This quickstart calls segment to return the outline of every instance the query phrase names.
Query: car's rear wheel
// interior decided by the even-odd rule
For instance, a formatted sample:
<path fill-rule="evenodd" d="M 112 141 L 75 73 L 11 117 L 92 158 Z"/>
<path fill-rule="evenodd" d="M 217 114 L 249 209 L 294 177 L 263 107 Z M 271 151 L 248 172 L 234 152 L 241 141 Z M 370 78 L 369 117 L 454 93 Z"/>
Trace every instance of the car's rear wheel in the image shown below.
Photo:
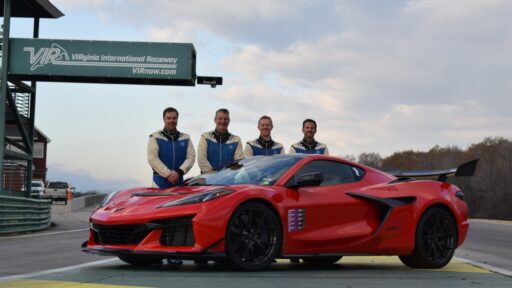
<path fill-rule="evenodd" d="M 400 256 L 400 260 L 406 265 L 413 268 L 440 268 L 448 264 L 452 258 L 457 244 L 457 233 L 456 224 L 451 214 L 439 207 L 435 207 L 426 211 L 421 218 L 416 229 L 415 246 L 413 254 L 405 256 Z"/>
<path fill-rule="evenodd" d="M 302 258 L 302 259 L 305 263 L 324 264 L 333 264 L 339 261 L 342 257 L 343 256 L 319 256 L 315 257 L 310 257 Z"/>
<path fill-rule="evenodd" d="M 129 264 L 137 266 L 147 266 L 158 265 L 162 263 L 162 257 L 157 256 L 141 255 L 127 255 L 125 256 L 118 256 L 119 259 Z"/>
<path fill-rule="evenodd" d="M 239 206 L 233 213 L 228 223 L 226 234 L 226 244 L 225 246 L 226 254 L 230 264 L 236 269 L 255 271 L 263 269 L 270 265 L 273 259 L 280 253 L 282 242 L 282 234 L 280 222 L 278 218 L 271 209 L 262 204 L 251 202 Z"/>

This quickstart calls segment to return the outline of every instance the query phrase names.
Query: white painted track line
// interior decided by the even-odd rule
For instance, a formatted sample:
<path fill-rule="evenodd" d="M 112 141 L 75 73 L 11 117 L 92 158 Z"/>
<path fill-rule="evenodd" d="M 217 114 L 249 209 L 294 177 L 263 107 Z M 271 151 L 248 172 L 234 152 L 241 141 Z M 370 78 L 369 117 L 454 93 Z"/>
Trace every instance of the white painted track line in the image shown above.
<path fill-rule="evenodd" d="M 505 276 L 512 277 L 512 271 L 500 268 L 490 265 L 480 262 L 467 259 L 459 257 L 453 257 L 456 259 L 471 265 L 475 266 L 494 272 Z"/>
<path fill-rule="evenodd" d="M 81 264 L 70 266 L 46 270 L 24 274 L 14 275 L 10 276 L 0 277 L 0 283 L 3 282 L 22 279 L 34 277 L 44 275 L 72 270 L 86 267 L 108 263 L 118 260 L 118 258 L 110 258 Z"/>
<path fill-rule="evenodd" d="M 84 228 L 82 229 L 66 230 L 62 231 L 45 233 L 40 233 L 27 235 L 23 235 L 11 236 L 0 237 L 0 240 L 5 239 L 10 239 L 17 238 L 15 239 L 23 238 L 27 238 L 40 236 L 55 235 L 59 234 L 72 233 L 82 231 L 86 231 L 90 229 L 88 228 Z"/>

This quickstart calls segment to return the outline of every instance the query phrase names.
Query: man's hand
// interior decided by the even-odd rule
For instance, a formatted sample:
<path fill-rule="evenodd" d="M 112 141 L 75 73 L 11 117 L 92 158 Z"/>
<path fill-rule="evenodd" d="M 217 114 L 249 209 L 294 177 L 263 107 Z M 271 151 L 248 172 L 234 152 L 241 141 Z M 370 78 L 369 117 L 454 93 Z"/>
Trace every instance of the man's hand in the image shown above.
<path fill-rule="evenodd" d="M 175 183 L 179 180 L 179 175 L 176 171 L 172 170 L 170 175 L 167 178 L 168 181 L 174 184 Z"/>

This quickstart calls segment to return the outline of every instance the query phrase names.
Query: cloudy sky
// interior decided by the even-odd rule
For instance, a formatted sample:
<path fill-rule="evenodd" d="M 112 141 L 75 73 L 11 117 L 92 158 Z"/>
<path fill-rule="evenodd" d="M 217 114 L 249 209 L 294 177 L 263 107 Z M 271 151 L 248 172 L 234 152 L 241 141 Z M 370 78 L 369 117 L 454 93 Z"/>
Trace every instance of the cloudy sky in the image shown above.
<path fill-rule="evenodd" d="M 464 149 L 488 136 L 512 137 L 512 80 L 512 2 L 507 0 L 351 1 L 339 0 L 295 1 L 259 0 L 234 1 L 191 0 L 187 1 L 141 0 L 52 0 L 66 16 L 56 20 L 42 20 L 40 38 L 170 42 L 192 42 L 197 50 L 197 74 L 224 76 L 224 85 L 213 89 L 207 86 L 192 87 L 43 83 L 39 84 L 35 124 L 51 138 L 48 154 L 50 178 L 73 181 L 79 190 L 96 189 L 114 189 L 150 184 L 151 171 L 146 161 L 147 136 L 162 127 L 161 112 L 166 106 L 175 106 L 180 112 L 179 130 L 190 134 L 196 147 L 201 133 L 214 128 L 213 118 L 215 109 L 226 106 L 231 112 L 230 132 L 240 136 L 244 142 L 257 137 L 256 121 L 262 114 L 269 114 L 274 120 L 273 138 L 287 147 L 301 138 L 301 121 L 307 117 L 318 121 L 317 140 L 327 144 L 332 154 L 341 156 L 366 152 L 377 152 L 384 156 L 403 149 L 426 150 L 435 145 L 456 145 Z M 13 36 L 30 37 L 30 22 L 19 20 L 13 23 Z M 189 175 L 198 174 L 197 164 Z"/>

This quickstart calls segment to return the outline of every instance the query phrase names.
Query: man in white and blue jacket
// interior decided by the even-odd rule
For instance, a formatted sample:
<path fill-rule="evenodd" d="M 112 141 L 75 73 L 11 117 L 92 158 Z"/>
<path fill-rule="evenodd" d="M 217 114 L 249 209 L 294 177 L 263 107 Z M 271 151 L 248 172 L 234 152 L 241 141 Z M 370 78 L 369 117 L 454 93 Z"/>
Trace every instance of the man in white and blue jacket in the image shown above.
<path fill-rule="evenodd" d="M 289 153 L 317 154 L 329 155 L 328 149 L 326 145 L 322 143 L 316 141 L 314 137 L 317 131 L 317 125 L 315 120 L 309 119 L 305 119 L 303 122 L 303 126 L 302 130 L 304 137 L 300 142 L 293 144 L 290 148 Z"/>
<path fill-rule="evenodd" d="M 228 109 L 223 108 L 216 111 L 214 121 L 216 126 L 215 130 L 208 132 L 202 134 L 198 145 L 198 163 L 202 174 L 207 173 L 212 173 L 220 170 L 227 165 L 236 160 L 239 160 L 243 158 L 243 149 L 240 137 L 239 137 L 228 132 L 228 128 L 230 120 Z"/>
<path fill-rule="evenodd" d="M 188 134 L 177 131 L 178 115 L 178 111 L 172 107 L 168 107 L 163 112 L 164 129 L 158 131 L 150 135 L 147 152 L 148 154 L 148 162 L 153 170 L 153 186 L 163 189 L 183 185 L 183 175 L 187 173 L 194 165 L 195 157 L 195 150 Z"/>
<path fill-rule="evenodd" d="M 244 149 L 244 153 L 245 157 L 264 155 L 268 156 L 278 154 L 284 154 L 284 150 L 283 145 L 277 142 L 273 141 L 271 136 L 271 132 L 273 128 L 273 124 L 272 120 L 269 116 L 265 115 L 258 120 L 258 125 L 257 127 L 260 132 L 260 136 L 256 139 L 248 142 L 247 143 Z"/>

